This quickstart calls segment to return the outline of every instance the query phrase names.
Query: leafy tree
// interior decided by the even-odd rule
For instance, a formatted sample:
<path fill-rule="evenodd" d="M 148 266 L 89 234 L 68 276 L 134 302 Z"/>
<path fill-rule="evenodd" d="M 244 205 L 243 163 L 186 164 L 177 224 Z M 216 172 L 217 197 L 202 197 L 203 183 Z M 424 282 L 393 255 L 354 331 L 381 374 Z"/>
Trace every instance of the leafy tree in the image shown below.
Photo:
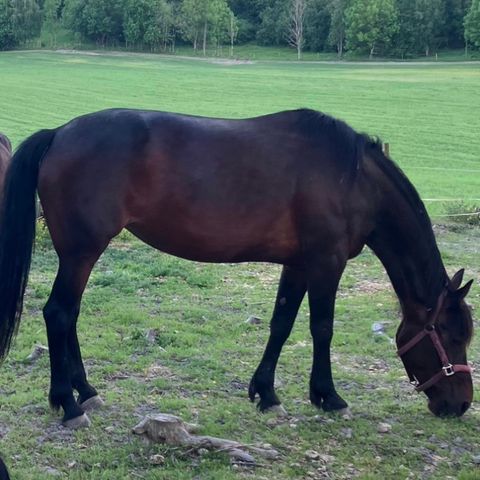
<path fill-rule="evenodd" d="M 83 37 L 94 41 L 104 46 L 107 44 L 115 43 L 123 41 L 123 24 L 124 0 L 65 0 L 65 11 L 64 16 L 66 26 Z"/>
<path fill-rule="evenodd" d="M 306 4 L 306 0 L 292 0 L 290 7 L 289 18 L 290 16 L 290 23 L 287 36 L 289 44 L 297 49 L 297 59 L 300 60 L 304 43 L 304 27 Z"/>
<path fill-rule="evenodd" d="M 143 46 L 145 31 L 145 26 L 151 13 L 150 6 L 150 2 L 147 0 L 127 0 L 125 6 L 123 25 L 123 32 L 127 48 L 132 47 Z"/>
<path fill-rule="evenodd" d="M 42 21 L 42 14 L 38 3 L 34 0 L 0 0 L 0 49 L 12 48 L 19 44 L 25 43 L 29 40 L 38 37 L 40 33 Z"/>
<path fill-rule="evenodd" d="M 354 51 L 363 52 L 369 51 L 371 59 L 377 50 L 386 51 L 390 45 L 392 38 L 398 29 L 397 19 L 398 15 L 394 0 L 354 0 L 346 12 L 346 35 L 348 47 Z"/>
<path fill-rule="evenodd" d="M 62 0 L 45 0 L 43 7 L 43 25 L 42 27 L 45 32 L 47 32 L 51 39 L 51 46 L 55 47 L 56 45 L 57 35 L 60 28 L 60 20 L 59 18 L 62 5 Z"/>
<path fill-rule="evenodd" d="M 467 42 L 474 45 L 478 48 L 480 48 L 480 0 L 473 0 L 470 8 L 465 18 L 464 24 L 465 26 L 465 38 Z"/>
<path fill-rule="evenodd" d="M 207 0 L 183 0 L 181 7 L 181 28 L 184 38 L 192 43 L 194 51 L 197 52 L 199 37 L 200 35 L 207 16 Z"/>
<path fill-rule="evenodd" d="M 39 6 L 35 0 L 11 0 L 12 11 L 11 12 L 12 16 L 11 20 L 16 42 L 21 44 L 26 42 L 28 40 L 38 37 L 40 33 L 42 22 L 42 14 Z"/>
<path fill-rule="evenodd" d="M 393 53 L 403 58 L 419 53 L 421 47 L 420 42 L 417 36 L 418 29 L 416 12 L 411 0 L 396 0 L 398 15 L 397 19 L 398 29 L 393 38 L 392 45 L 394 46 Z"/>
<path fill-rule="evenodd" d="M 202 50 L 204 55 L 206 55 L 207 40 L 211 40 L 217 48 L 220 43 L 228 38 L 228 30 L 230 22 L 230 10 L 226 0 L 183 0 L 181 11 L 182 13 L 182 29 L 185 39 L 191 41 L 196 52 L 200 39 L 202 42 Z"/>
<path fill-rule="evenodd" d="M 182 0 L 170 0 L 169 5 L 171 6 L 172 20 L 171 31 L 170 46 L 172 53 L 175 52 L 176 39 L 181 37 L 182 18 L 181 14 Z"/>
<path fill-rule="evenodd" d="M 346 27 L 346 12 L 348 7 L 350 6 L 351 0 L 331 0 L 328 6 L 329 13 L 331 18 L 330 29 L 328 40 L 329 44 L 335 47 L 340 58 L 343 54 L 345 41 Z"/>
<path fill-rule="evenodd" d="M 299 57 L 303 48 L 318 51 L 333 47 L 341 57 L 345 47 L 360 52 L 395 54 L 404 57 L 422 52 L 428 55 L 437 48 L 462 46 L 464 41 L 478 46 L 478 0 L 0 0 L 0 49 L 11 48 L 38 36 L 43 20 L 43 30 L 50 44 L 54 46 L 61 22 L 79 37 L 104 45 L 125 42 L 128 47 L 156 50 L 170 47 L 173 52 L 178 39 L 192 43 L 195 52 L 201 47 L 205 55 L 207 43 L 217 46 L 228 42 L 232 56 L 234 43 L 256 40 L 259 44 L 270 45 L 290 44 L 296 47 Z"/>
<path fill-rule="evenodd" d="M 464 30 L 463 22 L 471 4 L 471 0 L 445 0 L 445 14 L 444 31 L 442 35 L 444 39 L 443 46 L 450 48 L 459 48 L 464 47 L 465 43 Z"/>
<path fill-rule="evenodd" d="M 215 45 L 217 52 L 221 45 L 227 40 L 230 44 L 230 50 L 233 55 L 233 46 L 238 30 L 235 17 L 225 0 L 211 0 L 209 11 L 209 40 Z"/>
<path fill-rule="evenodd" d="M 83 13 L 88 0 L 65 0 L 62 20 L 65 27 L 73 32 L 85 37 L 87 36 L 87 28 Z"/>
<path fill-rule="evenodd" d="M 14 32 L 12 20 L 13 14 L 13 9 L 10 0 L 0 0 L 0 50 L 12 48 L 16 45 L 16 40 Z"/>
<path fill-rule="evenodd" d="M 171 4 L 169 4 L 164 0 L 154 0 L 153 5 L 154 8 L 151 17 L 147 23 L 144 38 L 145 44 L 149 46 L 152 51 L 162 47 L 165 51 L 170 40 L 171 40 L 173 23 L 173 9 Z"/>
<path fill-rule="evenodd" d="M 237 38 L 239 30 L 239 26 L 238 21 L 233 12 L 230 9 L 228 17 L 228 28 L 227 26 L 229 41 L 230 39 L 230 57 L 233 57 L 233 52 L 234 44 Z"/>
<path fill-rule="evenodd" d="M 321 51 L 326 49 L 331 20 L 331 15 L 329 9 L 329 0 L 309 0 L 306 5 L 305 18 L 305 48 L 314 51 Z"/>
<path fill-rule="evenodd" d="M 143 47 L 148 46 L 152 51 L 159 48 L 166 49 L 169 42 L 172 40 L 174 19 L 173 12 L 173 4 L 166 3 L 166 0 L 127 0 L 125 5 L 123 25 L 123 32 L 125 39 L 126 45 Z"/>
<path fill-rule="evenodd" d="M 240 43 L 243 43 L 255 40 L 257 30 L 261 22 L 260 14 L 263 9 L 263 0 L 229 0 L 228 4 L 235 16 L 236 22 L 238 26 L 238 31 L 237 38 Z"/>
<path fill-rule="evenodd" d="M 442 40 L 442 33 L 444 29 L 445 7 L 444 0 L 415 0 L 415 14 L 416 18 L 415 27 L 415 31 L 417 39 L 419 45 L 423 46 L 426 57 L 429 56 L 431 51 L 439 46 Z"/>
<path fill-rule="evenodd" d="M 87 29 L 88 36 L 102 45 L 109 43 L 115 43 L 123 39 L 123 1 L 119 0 L 89 0 L 85 8 L 84 13 L 86 17 Z"/>
<path fill-rule="evenodd" d="M 289 0 L 267 0 L 264 8 L 260 14 L 261 23 L 257 31 L 257 36 L 256 36 L 258 43 L 265 45 L 278 45 L 286 43 L 285 34 L 288 28 L 289 22 Z"/>

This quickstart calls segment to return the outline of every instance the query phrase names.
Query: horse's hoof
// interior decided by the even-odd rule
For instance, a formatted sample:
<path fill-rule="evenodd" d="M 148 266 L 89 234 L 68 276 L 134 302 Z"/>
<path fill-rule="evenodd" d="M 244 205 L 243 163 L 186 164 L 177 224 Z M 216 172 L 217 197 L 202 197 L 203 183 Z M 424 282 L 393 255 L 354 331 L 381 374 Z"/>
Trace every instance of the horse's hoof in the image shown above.
<path fill-rule="evenodd" d="M 105 403 L 104 402 L 99 395 L 96 395 L 86 400 L 80 404 L 78 405 L 85 411 L 90 411 L 95 410 L 102 407 Z"/>
<path fill-rule="evenodd" d="M 353 419 L 353 415 L 350 409 L 350 408 L 347 407 L 336 411 L 334 412 L 336 413 L 342 417 L 342 419 L 349 420 Z"/>
<path fill-rule="evenodd" d="M 264 409 L 264 413 L 275 413 L 277 417 L 283 418 L 288 416 L 288 413 L 281 403 L 270 407 L 265 410 Z"/>
<path fill-rule="evenodd" d="M 338 394 L 334 393 L 333 395 L 329 395 L 323 398 L 323 403 L 322 401 L 321 408 L 326 412 L 341 412 L 345 411 L 348 407 L 348 405 Z"/>
<path fill-rule="evenodd" d="M 91 423 L 87 415 L 85 413 L 79 416 L 62 422 L 63 426 L 70 429 L 77 429 L 89 427 Z"/>

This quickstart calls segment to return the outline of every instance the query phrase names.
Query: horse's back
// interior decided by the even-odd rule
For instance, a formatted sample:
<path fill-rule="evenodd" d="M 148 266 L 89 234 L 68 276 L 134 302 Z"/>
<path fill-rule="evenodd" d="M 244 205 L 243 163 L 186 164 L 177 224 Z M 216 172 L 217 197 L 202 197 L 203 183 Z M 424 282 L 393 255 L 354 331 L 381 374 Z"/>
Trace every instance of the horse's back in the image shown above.
<path fill-rule="evenodd" d="M 78 118 L 58 130 L 54 141 L 40 171 L 39 190 L 47 220 L 67 216 L 88 223 L 88 228 L 94 230 L 102 225 L 104 237 L 112 236 L 125 227 L 156 248 L 179 256 L 206 261 L 268 260 L 281 262 L 295 254 L 299 249 L 298 224 L 304 202 L 310 203 L 307 210 L 318 209 L 323 196 L 335 197 L 339 194 L 329 187 L 334 176 L 336 184 L 344 173 L 344 167 L 338 164 L 338 151 L 318 143 L 323 132 L 314 135 L 301 124 L 305 113 L 287 112 L 243 120 L 225 120 L 149 111 L 109 110 Z"/>

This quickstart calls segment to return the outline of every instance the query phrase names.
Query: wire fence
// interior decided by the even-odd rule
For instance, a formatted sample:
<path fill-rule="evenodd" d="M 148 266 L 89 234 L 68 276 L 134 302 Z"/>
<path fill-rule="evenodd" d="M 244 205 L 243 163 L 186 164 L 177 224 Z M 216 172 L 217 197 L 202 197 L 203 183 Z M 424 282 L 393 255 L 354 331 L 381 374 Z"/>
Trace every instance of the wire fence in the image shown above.
<path fill-rule="evenodd" d="M 475 211 L 454 213 L 442 213 L 431 215 L 431 218 L 460 218 L 469 217 L 480 220 L 480 207 L 474 206 Z M 423 198 L 423 202 L 433 202 L 431 203 L 440 202 L 442 203 L 457 202 L 468 205 L 468 203 L 475 202 L 480 202 L 480 198 Z M 480 169 L 473 169 L 469 168 L 465 169 L 457 168 L 435 167 L 414 166 L 409 168 L 417 169 L 430 170 L 451 171 L 469 173 L 480 173 Z M 388 158 L 390 154 L 390 143 L 382 143 L 382 150 Z"/>
<path fill-rule="evenodd" d="M 471 217 L 473 218 L 478 217 L 480 220 L 480 211 L 475 211 L 477 212 L 472 212 L 453 214 L 436 214 L 431 216 L 431 218 L 435 218 L 452 217 Z"/>

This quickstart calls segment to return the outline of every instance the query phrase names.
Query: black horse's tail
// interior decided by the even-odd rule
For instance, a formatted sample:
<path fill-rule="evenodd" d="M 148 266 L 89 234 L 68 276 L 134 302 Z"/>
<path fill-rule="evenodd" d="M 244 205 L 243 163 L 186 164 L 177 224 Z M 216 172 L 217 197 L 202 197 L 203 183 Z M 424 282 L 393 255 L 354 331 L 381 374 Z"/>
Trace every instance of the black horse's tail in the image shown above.
<path fill-rule="evenodd" d="M 35 235 L 36 213 L 36 194 L 38 179 L 38 174 L 41 161 L 53 141 L 56 130 L 43 130 L 36 133 L 23 142 L 14 155 L 7 171 L 3 195 L 3 200 L 0 210 L 0 361 L 5 358 L 9 350 L 13 338 L 17 331 L 22 311 L 23 299 L 29 272 Z"/>
<path fill-rule="evenodd" d="M 1 457 L 0 460 L 0 480 L 10 480 L 10 477 L 6 466 Z"/>

